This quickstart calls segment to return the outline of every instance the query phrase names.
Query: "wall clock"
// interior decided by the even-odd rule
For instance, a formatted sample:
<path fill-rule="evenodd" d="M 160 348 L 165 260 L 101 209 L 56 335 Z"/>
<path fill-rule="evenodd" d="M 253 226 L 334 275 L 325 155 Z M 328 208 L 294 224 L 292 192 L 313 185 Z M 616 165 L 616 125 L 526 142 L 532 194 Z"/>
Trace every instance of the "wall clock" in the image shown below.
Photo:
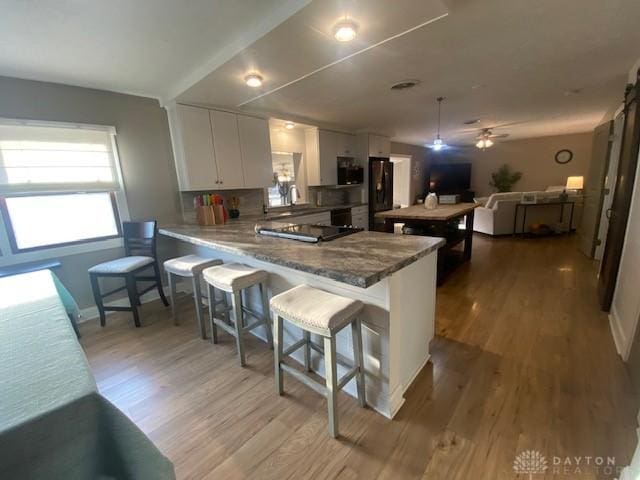
<path fill-rule="evenodd" d="M 555 155 L 555 159 L 556 163 L 561 164 L 565 164 L 569 163 L 572 159 L 573 157 L 573 153 L 571 150 L 567 149 L 563 149 L 558 151 Z"/>

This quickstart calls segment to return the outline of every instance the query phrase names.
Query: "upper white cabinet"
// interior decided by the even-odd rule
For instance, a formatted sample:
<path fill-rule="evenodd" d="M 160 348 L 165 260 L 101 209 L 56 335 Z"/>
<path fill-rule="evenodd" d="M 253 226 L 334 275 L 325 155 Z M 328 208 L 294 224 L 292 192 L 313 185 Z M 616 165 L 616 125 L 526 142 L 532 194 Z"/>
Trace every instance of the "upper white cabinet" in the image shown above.
<path fill-rule="evenodd" d="M 373 134 L 369 134 L 368 137 L 369 157 L 390 157 L 391 149 L 391 143 L 389 138 L 384 136 Z"/>
<path fill-rule="evenodd" d="M 171 131 L 173 140 L 179 186 L 181 190 L 205 190 L 217 186 L 218 177 L 215 159 L 209 114 L 208 110 L 189 106 L 178 105 L 176 109 L 170 112 L 171 116 Z M 189 159 L 188 163 L 183 159 Z"/>
<path fill-rule="evenodd" d="M 211 129 L 213 133 L 213 144 L 217 166 L 218 175 L 217 184 L 218 188 L 225 189 L 243 188 L 245 184 L 243 172 L 243 168 L 237 115 L 228 112 L 218 111 L 209 111 L 211 123 Z"/>
<path fill-rule="evenodd" d="M 271 154 L 271 148 L 268 121 L 260 118 L 238 115 L 238 122 L 244 173 L 244 183 L 246 188 L 267 188 L 273 185 L 273 170 Z"/>
<path fill-rule="evenodd" d="M 343 156 L 348 157 L 354 157 L 356 153 L 356 139 L 355 135 L 325 130 L 308 130 L 306 141 L 307 145 L 307 167 L 308 183 L 310 186 L 327 185 L 336 185 L 338 180 L 337 177 L 337 170 L 338 166 L 337 157 Z"/>
<path fill-rule="evenodd" d="M 185 191 L 249 188 L 261 188 L 270 186 L 272 182 L 272 166 L 268 122 L 259 118 L 203 108 L 178 104 L 168 109 L 173 146 L 180 190 Z"/>

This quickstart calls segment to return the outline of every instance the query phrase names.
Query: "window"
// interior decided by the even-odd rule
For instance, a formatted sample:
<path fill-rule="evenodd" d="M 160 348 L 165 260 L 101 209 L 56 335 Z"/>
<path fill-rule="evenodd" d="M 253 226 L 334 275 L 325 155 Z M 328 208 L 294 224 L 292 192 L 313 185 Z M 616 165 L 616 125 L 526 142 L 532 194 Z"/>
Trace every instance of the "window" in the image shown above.
<path fill-rule="evenodd" d="M 115 238 L 120 235 L 120 220 L 118 212 L 118 197 L 123 197 L 115 149 L 114 128 L 104 126 L 75 125 L 6 120 L 0 120 L 0 208 L 4 221 L 6 237 L 13 254 L 42 249 Z"/>
<path fill-rule="evenodd" d="M 13 251 L 25 251 L 55 245 L 62 245 L 97 239 L 113 238 L 119 236 L 119 224 L 112 194 L 107 192 L 97 192 L 93 193 L 80 193 L 41 195 L 17 196 L 5 198 L 3 208 L 6 215 L 9 238 Z"/>

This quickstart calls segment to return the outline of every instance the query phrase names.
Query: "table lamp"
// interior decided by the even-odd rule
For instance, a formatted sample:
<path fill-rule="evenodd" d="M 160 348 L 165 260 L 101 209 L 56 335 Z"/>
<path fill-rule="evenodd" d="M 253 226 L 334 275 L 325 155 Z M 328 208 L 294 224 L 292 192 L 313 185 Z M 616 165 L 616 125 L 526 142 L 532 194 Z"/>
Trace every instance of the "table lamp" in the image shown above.
<path fill-rule="evenodd" d="M 560 201 L 565 202 L 568 200 L 567 190 L 583 190 L 584 178 L 583 176 L 569 176 L 567 180 L 565 188 L 560 195 Z"/>
<path fill-rule="evenodd" d="M 567 178 L 566 189 L 569 190 L 581 190 L 583 189 L 584 181 L 584 177 L 582 176 L 571 176 Z"/>

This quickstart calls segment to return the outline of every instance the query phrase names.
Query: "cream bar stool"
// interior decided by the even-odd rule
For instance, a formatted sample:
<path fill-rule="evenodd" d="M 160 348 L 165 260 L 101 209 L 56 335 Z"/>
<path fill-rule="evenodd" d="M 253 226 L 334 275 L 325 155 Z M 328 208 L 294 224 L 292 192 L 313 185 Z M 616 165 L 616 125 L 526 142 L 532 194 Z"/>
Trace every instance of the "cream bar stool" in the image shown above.
<path fill-rule="evenodd" d="M 360 406 L 365 407 L 365 391 L 361 323 L 358 317 L 363 307 L 362 302 L 333 294 L 305 285 L 300 285 L 273 297 L 270 304 L 274 315 L 275 331 L 274 343 L 276 387 L 278 394 L 283 395 L 283 380 L 282 371 L 286 372 L 327 398 L 330 436 L 336 438 L 338 434 L 337 394 L 352 378 L 356 376 L 357 392 Z M 304 346 L 304 366 L 306 371 L 310 371 L 310 352 L 312 348 L 320 353 L 324 353 L 325 363 L 325 380 L 326 386 L 319 383 L 310 376 L 284 363 L 284 358 Z M 349 371 L 338 381 L 337 374 L 336 334 L 350 323 L 352 330 L 354 363 Z M 302 329 L 303 333 L 302 339 L 285 349 L 283 345 L 283 319 Z M 324 349 L 312 342 L 310 338 L 311 333 L 323 337 Z"/>
<path fill-rule="evenodd" d="M 203 276 L 208 285 L 209 298 L 215 298 L 215 289 L 221 290 L 226 302 L 226 294 L 230 292 L 232 301 L 230 309 L 226 308 L 224 314 L 224 320 L 216 317 L 216 308 L 210 308 L 209 315 L 213 343 L 217 343 L 217 327 L 221 328 L 236 338 L 237 348 L 241 366 L 246 366 L 244 347 L 244 334 L 261 325 L 265 326 L 269 346 L 273 347 L 273 342 L 266 287 L 266 283 L 268 276 L 267 272 L 240 264 L 232 263 L 223 265 L 210 267 L 203 271 Z M 263 314 L 251 310 L 242 302 L 242 292 L 254 286 L 259 286 L 261 295 Z M 245 323 L 244 314 L 250 315 L 256 320 L 252 323 Z M 229 309 L 234 312 L 235 321 L 232 326 L 229 314 Z"/>
<path fill-rule="evenodd" d="M 193 290 L 199 333 L 203 339 L 206 338 L 206 327 L 203 316 L 201 286 L 200 282 L 202 271 L 206 268 L 213 266 L 222 264 L 222 260 L 216 259 L 205 258 L 195 255 L 187 255 L 165 261 L 163 265 L 166 272 L 167 272 L 172 301 L 171 304 L 174 324 L 178 326 L 178 321 L 175 298 L 176 296 L 176 280 L 175 276 L 183 277 L 192 279 Z M 216 300 L 209 298 L 210 304 L 213 304 Z"/>

